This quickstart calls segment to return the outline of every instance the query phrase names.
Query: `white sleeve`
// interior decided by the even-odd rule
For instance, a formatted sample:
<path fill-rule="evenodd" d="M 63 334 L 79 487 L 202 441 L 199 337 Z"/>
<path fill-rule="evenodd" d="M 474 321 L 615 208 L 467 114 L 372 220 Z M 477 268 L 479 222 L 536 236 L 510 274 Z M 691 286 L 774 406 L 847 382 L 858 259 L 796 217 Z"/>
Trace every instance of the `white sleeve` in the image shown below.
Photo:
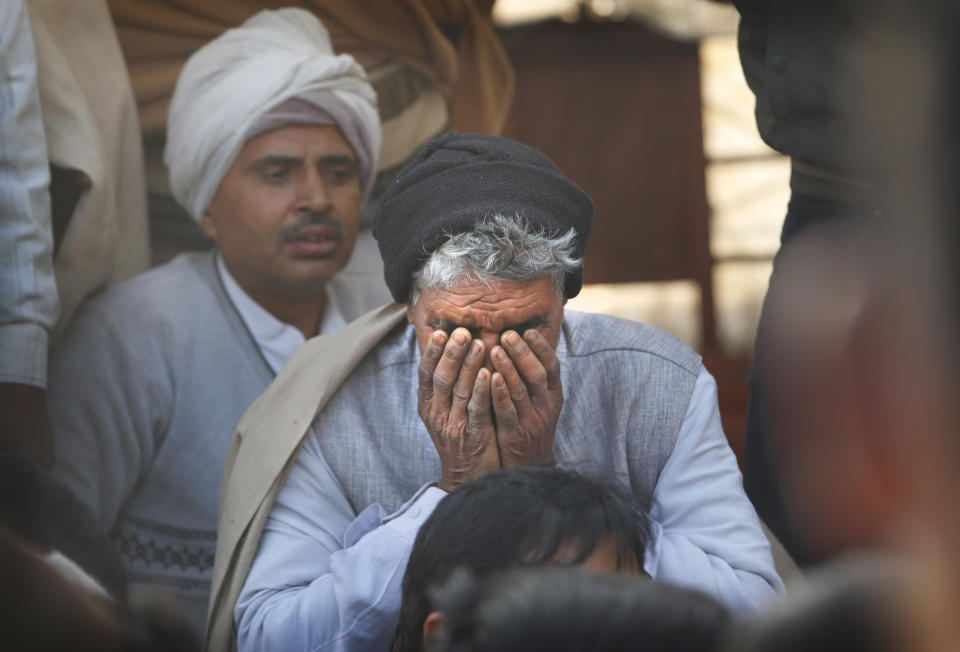
<path fill-rule="evenodd" d="M 387 650 L 398 618 L 403 574 L 417 530 L 447 493 L 428 484 L 394 514 L 387 516 L 379 505 L 372 505 L 356 516 L 322 454 L 311 429 L 267 521 L 256 556 L 239 597 L 234 613 L 239 651 L 304 650 Z"/>
<path fill-rule="evenodd" d="M 701 368 L 689 406 L 672 453 L 662 471 L 655 488 L 650 511 L 653 534 L 644 569 L 658 581 L 683 585 L 706 592 L 736 611 L 760 607 L 778 599 L 783 593 L 783 584 L 775 569 L 769 543 L 763 532 L 756 512 L 743 490 L 741 473 L 722 429 L 717 400 L 716 382 L 705 368 Z"/>
<path fill-rule="evenodd" d="M 36 80 L 36 56 L 27 12 L 22 0 L 5 0 L 0 6 L 0 278 L 0 381 L 44 387 L 46 383 L 48 339 L 57 317 L 58 304 L 52 259 L 52 238 L 49 191 L 49 165 Z"/>

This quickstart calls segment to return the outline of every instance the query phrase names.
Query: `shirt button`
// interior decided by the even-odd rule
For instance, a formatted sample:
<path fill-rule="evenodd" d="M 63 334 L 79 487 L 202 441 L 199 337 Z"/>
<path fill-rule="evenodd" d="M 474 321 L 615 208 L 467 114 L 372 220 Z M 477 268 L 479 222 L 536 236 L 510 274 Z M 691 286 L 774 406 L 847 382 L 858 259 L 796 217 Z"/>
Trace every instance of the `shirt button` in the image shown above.
<path fill-rule="evenodd" d="M 411 518 L 418 518 L 421 512 L 420 508 L 417 506 L 413 506 L 408 512 L 408 513 Z"/>
<path fill-rule="evenodd" d="M 785 70 L 786 66 L 786 58 L 782 55 L 777 54 L 772 57 L 771 62 L 774 71 L 781 73 Z"/>

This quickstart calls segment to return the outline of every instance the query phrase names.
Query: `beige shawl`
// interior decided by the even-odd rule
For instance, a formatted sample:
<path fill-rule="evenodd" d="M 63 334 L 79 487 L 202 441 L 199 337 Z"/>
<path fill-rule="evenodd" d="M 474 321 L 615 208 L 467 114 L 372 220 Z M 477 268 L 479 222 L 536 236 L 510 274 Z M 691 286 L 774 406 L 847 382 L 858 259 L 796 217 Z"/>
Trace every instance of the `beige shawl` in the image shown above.
<path fill-rule="evenodd" d="M 404 305 L 390 304 L 367 314 L 337 333 L 311 339 L 293 355 L 264 393 L 246 412 L 238 425 L 228 454 L 222 481 L 217 545 L 206 637 L 206 650 L 225 652 L 237 649 L 233 615 L 234 606 L 258 548 L 264 525 L 295 458 L 301 442 L 314 418 L 359 362 L 405 315 Z"/>

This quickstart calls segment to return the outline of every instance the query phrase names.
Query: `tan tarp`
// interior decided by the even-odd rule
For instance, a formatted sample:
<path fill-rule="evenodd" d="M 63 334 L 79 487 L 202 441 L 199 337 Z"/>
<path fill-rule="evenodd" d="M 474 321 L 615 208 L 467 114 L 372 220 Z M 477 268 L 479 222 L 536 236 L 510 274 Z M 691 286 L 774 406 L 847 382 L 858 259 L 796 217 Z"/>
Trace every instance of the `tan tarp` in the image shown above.
<path fill-rule="evenodd" d="M 145 135 L 162 134 L 169 101 L 181 67 L 192 52 L 227 29 L 244 21 L 260 10 L 292 6 L 303 7 L 315 13 L 329 30 L 335 50 L 353 54 L 366 68 L 379 61 L 392 61 L 414 70 L 439 89 L 449 102 L 452 128 L 464 131 L 499 133 L 507 114 L 513 86 L 513 71 L 487 17 L 469 0 L 383 0 L 359 2 L 354 0 L 234 0 L 227 2 L 208 2 L 204 0 L 108 0 L 129 67 Z"/>

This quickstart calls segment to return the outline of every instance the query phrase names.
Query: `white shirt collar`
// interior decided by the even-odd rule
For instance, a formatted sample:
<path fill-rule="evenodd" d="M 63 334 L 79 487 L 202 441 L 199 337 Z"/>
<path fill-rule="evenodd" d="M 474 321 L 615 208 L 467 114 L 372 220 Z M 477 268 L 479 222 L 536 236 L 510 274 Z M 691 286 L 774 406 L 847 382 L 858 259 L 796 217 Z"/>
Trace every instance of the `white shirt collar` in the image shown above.
<path fill-rule="evenodd" d="M 254 300 L 240 287 L 227 268 L 218 252 L 216 258 L 216 265 L 228 297 L 240 315 L 265 360 L 274 372 L 278 373 L 290 356 L 306 341 L 299 329 L 278 319 Z M 327 292 L 327 304 L 317 334 L 324 334 L 338 331 L 347 324 L 331 295 Z"/>

